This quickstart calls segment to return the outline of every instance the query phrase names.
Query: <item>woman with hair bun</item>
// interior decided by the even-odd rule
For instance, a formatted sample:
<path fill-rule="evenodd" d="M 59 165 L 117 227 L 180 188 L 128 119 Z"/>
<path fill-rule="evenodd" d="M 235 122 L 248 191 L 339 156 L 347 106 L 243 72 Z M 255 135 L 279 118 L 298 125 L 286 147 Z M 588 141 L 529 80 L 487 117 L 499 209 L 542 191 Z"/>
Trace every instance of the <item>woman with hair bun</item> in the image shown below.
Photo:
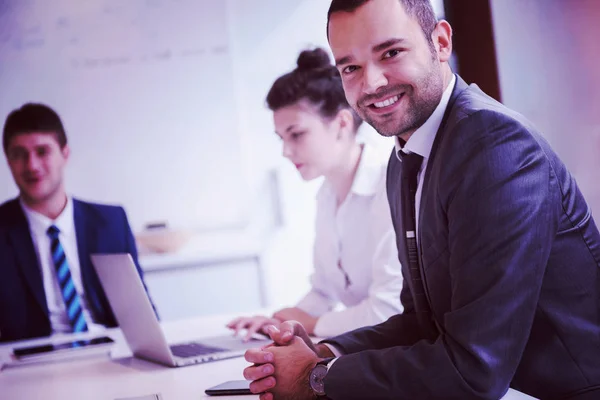
<path fill-rule="evenodd" d="M 385 186 L 387 160 L 367 145 L 359 142 L 355 136 L 362 121 L 347 103 L 339 73 L 331 63 L 328 54 L 321 48 L 303 51 L 299 56 L 296 69 L 278 78 L 267 95 L 267 105 L 273 112 L 275 129 L 283 144 L 283 155 L 295 165 L 302 178 L 307 181 L 323 176 L 324 182 L 317 195 L 316 233 L 314 247 L 314 272 L 311 278 L 312 289 L 295 307 L 279 310 L 272 316 L 240 317 L 226 325 L 237 332 L 246 328 L 246 339 L 270 325 L 278 326 L 282 321 L 295 320 L 303 324 L 309 334 L 324 337 L 332 336 L 363 326 L 377 324 L 402 311 L 400 300 L 402 278 Z M 342 309 L 335 308 L 341 303 Z"/>

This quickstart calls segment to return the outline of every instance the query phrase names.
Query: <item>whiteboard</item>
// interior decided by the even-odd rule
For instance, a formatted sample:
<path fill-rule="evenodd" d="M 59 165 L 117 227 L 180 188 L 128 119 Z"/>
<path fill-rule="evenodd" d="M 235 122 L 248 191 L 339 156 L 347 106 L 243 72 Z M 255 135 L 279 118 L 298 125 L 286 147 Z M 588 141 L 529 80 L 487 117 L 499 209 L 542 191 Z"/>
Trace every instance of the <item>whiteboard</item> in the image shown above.
<path fill-rule="evenodd" d="M 228 29 L 227 2 L 222 0 L 111 0 L 92 1 L 70 0 L 5 0 L 0 2 L 0 113 L 3 122 L 9 112 L 26 102 L 42 102 L 51 106 L 60 114 L 66 129 L 72 155 L 67 169 L 66 182 L 68 192 L 83 199 L 124 205 L 134 228 L 139 229 L 148 222 L 167 221 L 172 227 L 209 228 L 237 225 L 244 221 L 247 211 L 240 195 L 243 179 L 240 157 L 240 141 L 236 126 L 237 115 Z M 0 200 L 18 194 L 7 168 L 0 168 Z"/>

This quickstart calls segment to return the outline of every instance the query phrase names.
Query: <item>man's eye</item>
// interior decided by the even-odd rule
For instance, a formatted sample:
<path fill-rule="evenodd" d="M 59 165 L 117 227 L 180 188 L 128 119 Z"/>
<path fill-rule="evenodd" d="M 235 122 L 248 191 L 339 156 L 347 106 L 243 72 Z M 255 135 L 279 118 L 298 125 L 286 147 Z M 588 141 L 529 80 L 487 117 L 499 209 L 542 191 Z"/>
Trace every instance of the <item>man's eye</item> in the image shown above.
<path fill-rule="evenodd" d="M 387 51 L 383 56 L 384 59 L 388 58 L 392 58 L 396 56 L 401 53 L 401 50 L 397 49 L 394 49 Z"/>
<path fill-rule="evenodd" d="M 303 132 L 299 132 L 297 133 L 293 133 L 290 135 L 293 140 L 297 140 L 299 138 L 303 135 Z"/>
<path fill-rule="evenodd" d="M 11 160 L 17 160 L 22 159 L 24 158 L 26 153 L 21 151 L 13 151 L 8 153 L 8 158 Z"/>
<path fill-rule="evenodd" d="M 349 74 L 355 71 L 359 67 L 351 65 L 344 68 L 343 67 L 342 73 L 345 74 Z"/>

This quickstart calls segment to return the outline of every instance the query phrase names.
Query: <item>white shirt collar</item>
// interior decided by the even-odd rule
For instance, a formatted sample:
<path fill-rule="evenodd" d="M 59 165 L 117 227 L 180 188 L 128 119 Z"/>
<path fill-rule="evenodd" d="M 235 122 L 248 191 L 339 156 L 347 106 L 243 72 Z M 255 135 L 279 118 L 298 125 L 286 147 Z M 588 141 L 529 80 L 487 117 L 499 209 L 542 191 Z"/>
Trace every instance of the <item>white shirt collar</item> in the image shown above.
<path fill-rule="evenodd" d="M 379 189 L 378 186 L 381 180 L 381 172 L 382 164 L 381 157 L 375 149 L 365 143 L 361 143 L 363 148 L 357 169 L 349 192 L 361 196 L 371 196 L 376 194 Z M 318 196 L 328 196 L 335 197 L 334 189 L 330 182 L 325 180 Z"/>
<path fill-rule="evenodd" d="M 51 225 L 55 225 L 63 235 L 69 236 L 73 234 L 74 226 L 73 202 L 71 198 L 67 196 L 67 202 L 65 207 L 59 216 L 54 220 L 53 220 L 42 214 L 29 208 L 23 201 L 22 199 L 19 199 L 20 204 L 28 220 L 31 230 L 38 233 L 45 234 Z"/>
<path fill-rule="evenodd" d="M 429 158 L 437 132 L 440 126 L 449 101 L 456 82 L 456 77 L 454 74 L 451 80 L 444 92 L 438 105 L 427 121 L 414 132 L 406 143 L 404 147 L 402 147 L 397 136 L 395 138 L 395 143 L 396 155 L 400 151 L 407 153 L 416 153 L 420 155 L 425 159 Z"/>

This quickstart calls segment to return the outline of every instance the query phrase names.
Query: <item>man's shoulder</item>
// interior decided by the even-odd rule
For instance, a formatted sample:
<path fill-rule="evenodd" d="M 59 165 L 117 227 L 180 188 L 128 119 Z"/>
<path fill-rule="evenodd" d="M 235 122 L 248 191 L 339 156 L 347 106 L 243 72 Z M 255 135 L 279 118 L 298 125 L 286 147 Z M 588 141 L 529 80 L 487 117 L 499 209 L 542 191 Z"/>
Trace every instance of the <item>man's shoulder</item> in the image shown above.
<path fill-rule="evenodd" d="M 7 200 L 1 204 L 0 205 L 0 213 L 9 211 L 10 209 L 14 209 L 15 206 L 18 205 L 18 198 L 12 198 L 14 199 Z"/>
<path fill-rule="evenodd" d="M 12 199 L 6 201 L 0 205 L 0 225 L 4 225 L 10 221 L 11 221 L 16 217 L 18 212 L 21 211 L 18 199 Z"/>
<path fill-rule="evenodd" d="M 449 112 L 446 125 L 446 129 L 452 129 L 460 125 L 465 125 L 467 120 L 473 124 L 483 124 L 482 128 L 491 127 L 498 124 L 517 124 L 529 132 L 535 131 L 533 124 L 522 115 L 516 111 L 511 109 L 488 95 L 484 92 L 475 84 L 471 84 L 457 96 Z M 483 128 L 482 132 L 487 131 Z"/>
<path fill-rule="evenodd" d="M 105 218 L 110 219 L 118 217 L 122 217 L 125 213 L 123 207 L 119 205 L 116 205 L 100 203 L 84 201 L 76 198 L 73 198 L 74 207 L 79 208 L 83 212 L 89 214 L 96 215 Z"/>
<path fill-rule="evenodd" d="M 562 163 L 546 140 L 532 122 L 518 112 L 509 108 L 486 94 L 475 85 L 470 85 L 462 90 L 455 98 L 453 103 L 448 111 L 447 119 L 440 134 L 436 152 L 437 159 L 445 166 L 445 171 L 449 173 L 451 165 L 464 165 L 475 161 L 477 155 L 487 151 L 494 153 L 510 151 L 523 157 L 536 153 L 556 165 Z"/>
<path fill-rule="evenodd" d="M 459 153 L 467 153 L 473 146 L 480 147 L 486 143 L 491 144 L 497 142 L 500 138 L 523 141 L 536 145 L 542 148 L 548 148 L 547 143 L 532 122 L 516 111 L 509 108 L 486 94 L 475 85 L 469 85 L 456 96 L 448 111 L 439 139 L 439 151 L 447 155 Z"/>

